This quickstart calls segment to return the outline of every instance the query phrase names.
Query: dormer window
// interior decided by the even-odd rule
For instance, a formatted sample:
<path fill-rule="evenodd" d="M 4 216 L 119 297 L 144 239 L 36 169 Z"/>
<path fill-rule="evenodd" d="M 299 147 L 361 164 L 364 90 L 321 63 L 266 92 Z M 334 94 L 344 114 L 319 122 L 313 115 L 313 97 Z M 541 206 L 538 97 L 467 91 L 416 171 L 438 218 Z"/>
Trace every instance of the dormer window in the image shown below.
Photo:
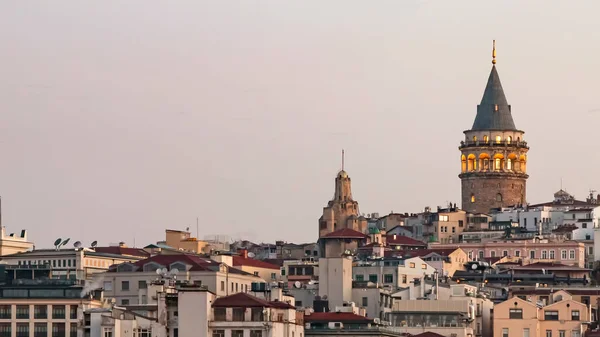
<path fill-rule="evenodd" d="M 146 263 L 143 267 L 143 271 L 146 272 L 154 272 L 158 269 L 163 267 L 162 266 L 154 262 L 148 262 L 150 263 Z"/>

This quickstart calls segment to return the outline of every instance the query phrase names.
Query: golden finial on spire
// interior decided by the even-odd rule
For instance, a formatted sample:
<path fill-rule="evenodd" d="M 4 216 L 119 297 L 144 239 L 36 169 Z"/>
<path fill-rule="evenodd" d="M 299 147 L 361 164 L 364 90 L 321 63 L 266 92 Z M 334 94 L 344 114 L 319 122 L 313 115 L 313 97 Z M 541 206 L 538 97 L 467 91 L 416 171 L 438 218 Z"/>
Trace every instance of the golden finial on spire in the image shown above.
<path fill-rule="evenodd" d="M 492 60 L 492 64 L 496 65 L 496 43 L 494 39 L 493 42 L 493 48 L 492 55 L 493 59 Z"/>

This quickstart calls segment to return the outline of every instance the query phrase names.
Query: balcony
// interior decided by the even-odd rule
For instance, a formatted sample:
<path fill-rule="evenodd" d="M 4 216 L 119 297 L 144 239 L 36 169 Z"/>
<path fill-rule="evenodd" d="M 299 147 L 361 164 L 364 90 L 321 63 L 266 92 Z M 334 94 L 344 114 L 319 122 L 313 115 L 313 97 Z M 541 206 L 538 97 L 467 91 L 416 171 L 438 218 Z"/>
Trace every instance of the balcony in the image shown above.
<path fill-rule="evenodd" d="M 527 142 L 523 141 L 497 141 L 491 140 L 493 141 L 461 141 L 459 149 L 479 147 L 512 147 L 516 148 L 529 149 Z"/>

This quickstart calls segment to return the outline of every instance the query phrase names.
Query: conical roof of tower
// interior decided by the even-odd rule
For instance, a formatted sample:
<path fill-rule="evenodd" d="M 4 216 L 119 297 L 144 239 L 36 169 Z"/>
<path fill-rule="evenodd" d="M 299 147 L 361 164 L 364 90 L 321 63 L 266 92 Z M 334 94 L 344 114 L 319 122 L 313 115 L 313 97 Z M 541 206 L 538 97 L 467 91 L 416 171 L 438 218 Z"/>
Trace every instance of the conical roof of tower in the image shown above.
<path fill-rule="evenodd" d="M 477 114 L 473 125 L 472 130 L 517 130 L 514 123 L 511 112 L 511 108 L 507 101 L 495 64 L 491 70 L 483 96 L 480 104 L 477 109 Z"/>

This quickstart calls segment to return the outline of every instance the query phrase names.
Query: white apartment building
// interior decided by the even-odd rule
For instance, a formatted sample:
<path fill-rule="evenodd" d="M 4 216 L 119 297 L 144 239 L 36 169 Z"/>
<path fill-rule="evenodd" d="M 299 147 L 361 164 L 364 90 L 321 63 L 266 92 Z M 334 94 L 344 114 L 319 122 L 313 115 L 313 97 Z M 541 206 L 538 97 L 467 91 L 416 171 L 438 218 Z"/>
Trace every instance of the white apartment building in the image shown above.
<path fill-rule="evenodd" d="M 352 270 L 353 279 L 356 281 L 367 281 L 380 284 L 384 286 L 389 286 L 391 290 L 408 286 L 416 278 L 420 279 L 424 276 L 432 276 L 436 269 L 419 257 L 414 257 L 405 259 L 397 258 L 388 258 L 359 261 L 354 264 Z"/>
<path fill-rule="evenodd" d="M 33 242 L 28 241 L 27 236 L 27 230 L 22 230 L 18 233 L 8 233 L 5 226 L 2 225 L 0 235 L 0 256 L 8 255 L 27 251 L 33 249 Z"/>
<path fill-rule="evenodd" d="M 251 292 L 251 284 L 257 282 L 265 282 L 262 278 L 254 275 L 212 260 L 189 254 L 178 254 L 174 255 L 158 255 L 133 263 L 124 263 L 114 266 L 104 275 L 103 284 L 105 297 L 115 299 L 117 304 L 122 305 L 146 304 L 151 302 L 146 295 L 148 284 L 166 276 L 181 282 L 189 281 L 205 286 L 218 296 L 225 296 L 240 292 Z M 157 274 L 157 270 L 165 270 L 167 274 L 162 276 Z"/>

